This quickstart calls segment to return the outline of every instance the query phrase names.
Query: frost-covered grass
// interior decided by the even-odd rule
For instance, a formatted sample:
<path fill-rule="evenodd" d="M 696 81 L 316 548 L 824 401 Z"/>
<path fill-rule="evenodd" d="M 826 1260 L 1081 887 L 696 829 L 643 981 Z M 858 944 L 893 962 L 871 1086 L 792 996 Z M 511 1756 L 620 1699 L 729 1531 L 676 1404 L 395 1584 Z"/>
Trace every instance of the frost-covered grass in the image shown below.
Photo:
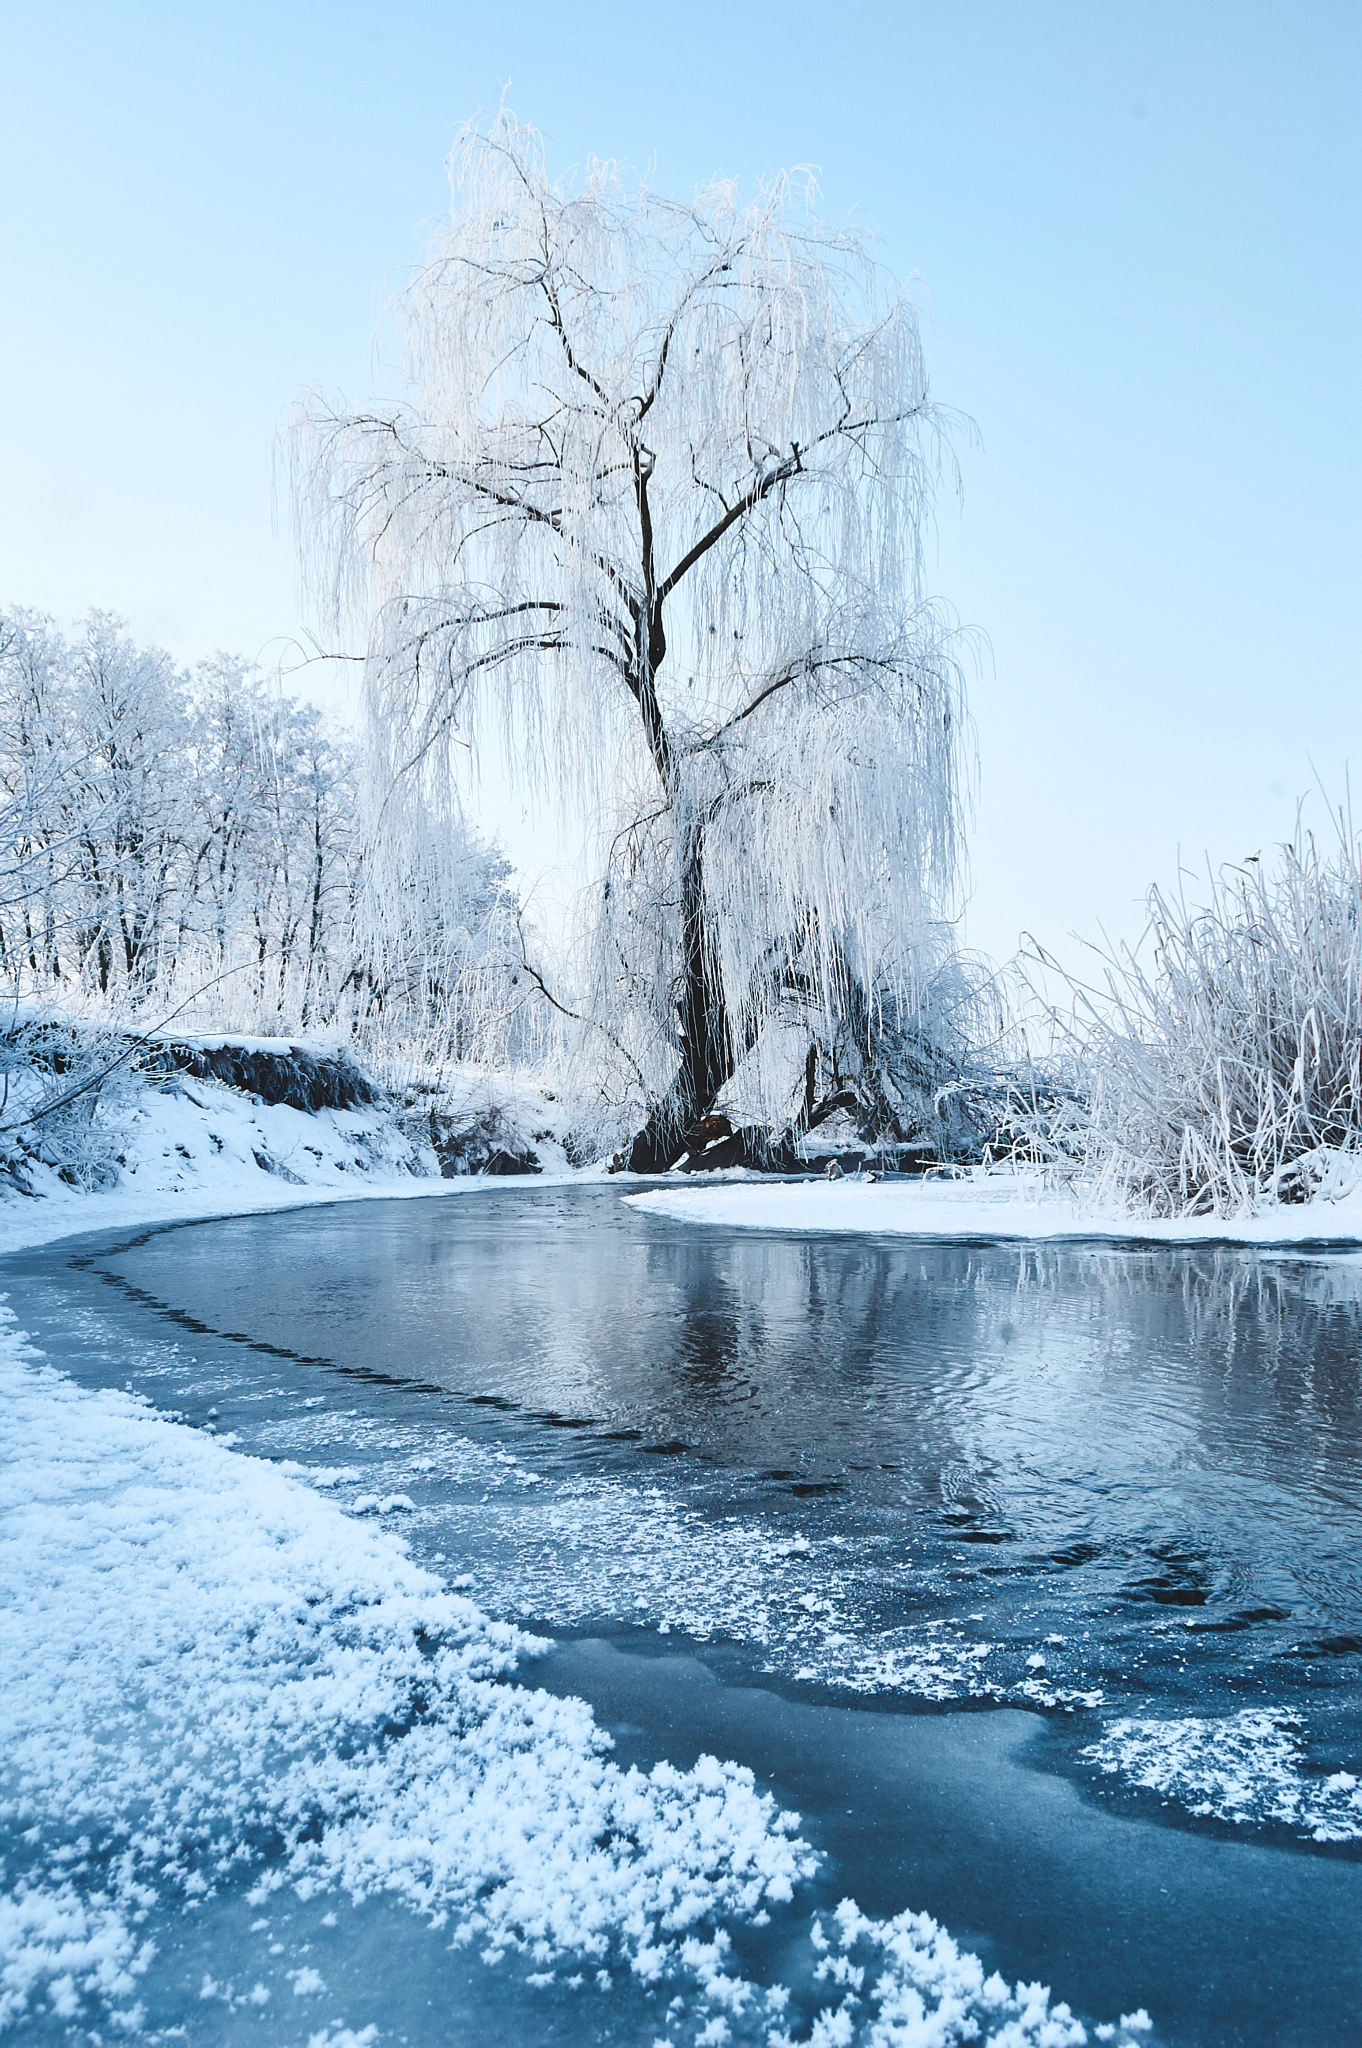
<path fill-rule="evenodd" d="M 744 1767 L 705 1756 L 692 1768 L 620 1769 L 586 1705 L 531 1689 L 514 1677 L 536 1642 L 449 1591 L 382 1528 L 349 1517 L 294 1476 L 163 1419 L 127 1394 L 81 1392 L 6 1332 L 0 1339 L 0 1430 L 5 1478 L 0 1526 L 3 1818 L 9 1837 L 0 1925 L 0 2023 L 14 2028 L 40 2013 L 138 2031 L 165 1913 L 242 1892 L 255 1905 L 284 1890 L 393 1897 L 487 1959 L 547 1984 L 564 1965 L 621 1971 L 640 1989 L 672 1980 L 685 1989 L 683 2028 L 672 2001 L 659 2040 L 788 2044 L 795 2038 L 787 1988 L 752 1984 L 733 1969 L 729 1929 L 786 1907 L 819 1859 Z M 818 2006 L 808 2042 L 930 2048 L 981 2040 L 1016 2048 L 1069 2048 L 1090 2038 L 1039 1986 L 1006 1986 L 923 1915 L 871 1922 L 845 1902 L 830 1938 L 815 1920 L 807 1974 Z M 1118 2029 L 1130 2041 L 1148 2028 L 1140 2013 Z"/>
<path fill-rule="evenodd" d="M 1362 850 L 1348 820 L 1340 820 L 1337 848 L 1326 857 L 1308 836 L 1281 848 L 1275 864 L 1256 863 L 1211 877 L 1204 904 L 1152 890 L 1145 943 L 1104 956 L 1102 992 L 1077 986 L 1075 1039 L 1092 1080 L 1086 1147 L 1088 1165 L 1099 1187 L 1150 1215 L 1240 1217 L 1277 1201 L 1303 1202 L 1320 1190 L 1333 1194 L 1358 1181 L 1362 1130 Z"/>

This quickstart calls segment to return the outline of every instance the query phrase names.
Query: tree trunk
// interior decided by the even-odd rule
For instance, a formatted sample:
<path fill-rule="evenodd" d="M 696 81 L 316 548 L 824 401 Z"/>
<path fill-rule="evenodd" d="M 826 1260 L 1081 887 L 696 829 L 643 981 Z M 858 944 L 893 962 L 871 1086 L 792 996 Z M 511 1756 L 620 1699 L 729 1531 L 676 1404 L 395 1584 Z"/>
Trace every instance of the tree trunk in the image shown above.
<path fill-rule="evenodd" d="M 699 1128 L 734 1069 L 732 1041 L 722 995 L 713 966 L 704 904 L 702 831 L 697 824 L 688 832 L 681 865 L 682 961 L 677 1003 L 680 1044 L 680 1066 L 668 1094 L 655 1106 L 628 1153 L 627 1170 L 642 1173 L 666 1172 L 699 1141 Z"/>

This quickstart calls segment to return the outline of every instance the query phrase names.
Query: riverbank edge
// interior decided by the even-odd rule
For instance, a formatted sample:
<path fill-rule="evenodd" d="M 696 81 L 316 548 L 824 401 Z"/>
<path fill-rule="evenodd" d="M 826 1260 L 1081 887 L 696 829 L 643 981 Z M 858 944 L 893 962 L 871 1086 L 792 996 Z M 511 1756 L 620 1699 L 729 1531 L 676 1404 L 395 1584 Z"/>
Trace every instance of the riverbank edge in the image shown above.
<path fill-rule="evenodd" d="M 1362 1249 L 1362 1191 L 1335 1201 L 1276 1207 L 1260 1215 L 1241 1217 L 1144 1218 L 1085 1209 L 1080 1200 L 1050 1194 L 1039 1177 L 1005 1170 L 976 1170 L 954 1178 L 903 1184 L 853 1181 L 762 1183 L 728 1181 L 719 1186 L 651 1189 L 625 1195 L 632 1209 L 690 1224 L 748 1230 L 897 1236 L 932 1240 L 1049 1243 L 1103 1242 L 1118 1246 L 1189 1246 L 1306 1252 Z"/>

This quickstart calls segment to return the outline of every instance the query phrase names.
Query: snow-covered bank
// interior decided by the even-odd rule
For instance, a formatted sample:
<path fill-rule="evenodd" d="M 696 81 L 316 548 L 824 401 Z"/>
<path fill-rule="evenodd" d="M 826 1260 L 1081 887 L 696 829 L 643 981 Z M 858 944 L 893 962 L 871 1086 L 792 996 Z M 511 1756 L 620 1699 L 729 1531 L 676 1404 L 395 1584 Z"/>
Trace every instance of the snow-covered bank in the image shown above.
<path fill-rule="evenodd" d="M 735 1180 L 706 1187 L 671 1187 L 628 1196 L 633 1207 L 691 1223 L 750 1229 L 893 1234 L 906 1236 L 1030 1240 L 1094 1240 L 1159 1244 L 1238 1243 L 1268 1247 L 1299 1245 L 1362 1246 L 1362 1188 L 1337 1200 L 1265 1207 L 1260 1214 L 1228 1220 L 1209 1216 L 1179 1219 L 1144 1218 L 1098 1210 L 1080 1200 L 1047 1192 L 1038 1177 L 999 1169 L 964 1174 L 957 1178 L 881 1183 L 853 1180 L 776 1183 Z"/>
<path fill-rule="evenodd" d="M 118 1393 L 86 1393 L 41 1364 L 10 1329 L 0 1335 L 0 1449 L 5 1475 L 0 1540 L 0 1667 L 5 1673 L 0 1819 L 9 1834 L 0 1922 L 0 2026 L 39 2016 L 142 2030 L 170 1911 L 200 1914 L 236 1892 L 261 1908 L 281 1892 L 396 1898 L 492 1963 L 515 1956 L 532 1983 L 552 1983 L 561 1959 L 592 1983 L 612 1970 L 641 1997 L 657 1986 L 660 2041 L 791 2043 L 789 1992 L 744 1980 L 731 1967 L 727 1926 L 761 1922 L 813 1874 L 818 1858 L 745 1768 L 703 1757 L 694 1769 L 620 1770 L 586 1705 L 528 1689 L 510 1675 L 536 1643 L 445 1589 L 391 1534 L 350 1517 L 287 1470 L 242 1456 Z M 1008 1987 L 923 1915 L 870 1922 L 847 1902 L 827 1934 L 815 1919 L 805 1975 L 817 2006 L 810 2042 L 932 2048 L 978 2039 L 1019 2048 L 1078 2048 L 1086 2030 L 1037 1986 Z M 261 1974 L 243 2001 L 263 2009 L 280 1991 L 321 1988 L 311 1964 L 276 1985 L 261 1943 Z M 1145 2038 L 1142 2012 L 1098 2039 Z"/>
<path fill-rule="evenodd" d="M 175 1065 L 167 1072 L 129 1077 L 100 1117 L 108 1120 L 109 1173 L 106 1184 L 90 1189 L 71 1184 L 56 1166 L 30 1159 L 23 1170 L 29 1193 L 0 1181 L 0 1254 L 90 1230 L 210 1217 L 369 1197 L 406 1198 L 471 1190 L 489 1183 L 468 1171 L 452 1172 L 431 1136 L 448 1152 L 451 1128 L 465 1135 L 475 1160 L 499 1142 L 531 1150 L 547 1180 L 571 1175 L 557 1130 L 563 1111 L 532 1079 L 474 1068 L 462 1071 L 443 1089 L 434 1134 L 429 1111 L 405 1114 L 370 1084 L 339 1086 L 336 1051 L 284 1041 L 216 1036 L 173 1040 Z M 270 1064 L 272 1091 L 293 1099 L 268 1100 L 252 1089 Z M 299 1106 L 321 1096 L 323 1107 Z"/>

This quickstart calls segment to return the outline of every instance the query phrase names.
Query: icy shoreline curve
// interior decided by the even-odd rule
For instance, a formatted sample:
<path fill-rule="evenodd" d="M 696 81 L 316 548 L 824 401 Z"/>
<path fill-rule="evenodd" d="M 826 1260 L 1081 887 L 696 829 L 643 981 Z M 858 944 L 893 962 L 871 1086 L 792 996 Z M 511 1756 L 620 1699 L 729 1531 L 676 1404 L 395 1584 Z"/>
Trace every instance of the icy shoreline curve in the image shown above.
<path fill-rule="evenodd" d="M 853 1180 L 774 1183 L 732 1180 L 719 1185 L 651 1190 L 626 1197 L 634 1208 L 689 1223 L 742 1229 L 902 1235 L 929 1238 L 1041 1241 L 1107 1241 L 1132 1244 L 1362 1247 L 1362 1189 L 1337 1201 L 1275 1207 L 1255 1217 L 1161 1219 L 1099 1213 L 1075 1201 L 1047 1193 L 1033 1176 L 1000 1170 L 932 1181 L 872 1183 Z"/>
<path fill-rule="evenodd" d="M 512 1674 L 540 1645 L 447 1589 L 390 1533 L 349 1517 L 291 1470 L 240 1455 L 123 1393 L 83 1391 L 32 1354 L 12 1326 L 0 1331 L 0 1671 L 0 1821 L 7 1837 L 0 1914 L 0 2029 L 49 2020 L 143 2032 L 169 1916 L 240 1895 L 257 1907 L 279 1892 L 394 1898 L 491 1963 L 514 1956 L 547 1986 L 560 1959 L 684 1994 L 655 2015 L 659 2042 L 792 2044 L 789 1989 L 753 1984 L 731 1971 L 727 1924 L 760 1924 L 815 1872 L 819 1858 L 745 1768 L 704 1756 L 691 1771 L 619 1769 L 587 1705 L 526 1688 Z M 1089 2034 L 1039 1986 L 1007 1987 L 923 1914 L 871 1922 L 845 1901 L 826 1932 L 814 1919 L 805 1975 L 813 2042 L 927 2048 L 979 2040 L 1017 2048 L 1077 2048 Z M 1143 2012 L 1096 2038 L 1146 2038 Z M 259 1981 L 246 1996 L 263 2007 L 281 1987 Z"/>
<path fill-rule="evenodd" d="M 246 1214 L 358 1199 L 400 1199 L 463 1194 L 507 1184 L 500 1177 L 466 1173 L 444 1178 L 434 1151 L 413 1141 L 381 1102 L 362 1101 L 348 1107 L 298 1108 L 286 1101 L 268 1101 L 208 1075 L 176 1075 L 132 1087 L 117 1120 L 119 1151 L 116 1184 L 88 1190 L 73 1186 L 45 1166 L 32 1170 L 33 1192 L 24 1195 L 8 1184 L 0 1196 L 0 1256 L 85 1232 Z M 494 1107 L 533 1125 L 553 1115 L 532 1083 L 469 1068 L 463 1082 L 470 1118 Z M 534 1177 L 536 1186 L 580 1178 L 552 1140 L 539 1147 L 545 1170 Z M 204 1043 L 248 1058 L 268 1041 L 228 1038 Z"/>

